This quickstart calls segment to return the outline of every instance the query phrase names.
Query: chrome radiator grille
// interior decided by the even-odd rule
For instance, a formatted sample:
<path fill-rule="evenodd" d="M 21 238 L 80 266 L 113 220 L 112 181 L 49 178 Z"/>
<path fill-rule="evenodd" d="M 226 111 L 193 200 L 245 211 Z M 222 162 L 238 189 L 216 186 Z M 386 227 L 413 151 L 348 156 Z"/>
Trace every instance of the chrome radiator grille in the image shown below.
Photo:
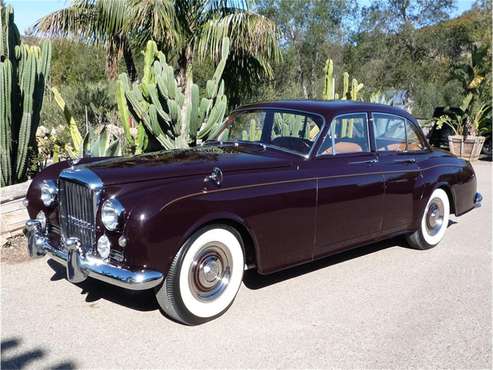
<path fill-rule="evenodd" d="M 96 204 L 94 192 L 87 186 L 59 178 L 59 215 L 62 234 L 63 238 L 75 237 L 79 238 L 83 247 L 87 249 L 95 245 L 95 220 Z"/>

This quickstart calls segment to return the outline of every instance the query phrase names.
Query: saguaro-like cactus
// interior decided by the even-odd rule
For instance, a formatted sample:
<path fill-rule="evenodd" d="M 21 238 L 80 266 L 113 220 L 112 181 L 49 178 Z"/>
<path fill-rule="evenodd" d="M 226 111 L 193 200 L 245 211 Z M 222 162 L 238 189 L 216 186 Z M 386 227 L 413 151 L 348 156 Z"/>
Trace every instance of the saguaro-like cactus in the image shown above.
<path fill-rule="evenodd" d="M 14 14 L 11 6 L 4 6 L 0 4 L 0 143 L 1 187 L 24 180 L 26 176 L 27 163 L 29 150 L 35 142 L 35 133 L 39 124 L 41 110 L 44 94 L 45 82 L 49 73 L 51 54 L 51 44 L 43 41 L 40 46 L 30 46 L 22 43 L 19 32 L 14 22 Z"/>
<path fill-rule="evenodd" d="M 344 72 L 342 78 L 342 87 L 343 89 L 341 94 L 336 93 L 335 85 L 336 83 L 336 79 L 334 75 L 334 67 L 332 59 L 328 58 L 326 62 L 325 69 L 324 67 L 325 75 L 323 97 L 323 99 L 330 100 L 340 99 L 344 100 L 348 99 L 353 100 L 357 100 L 360 98 L 359 93 L 363 89 L 364 85 L 353 78 L 350 86 L 350 77 L 348 72 Z"/>
<path fill-rule="evenodd" d="M 164 149 L 185 148 L 209 137 L 214 134 L 222 121 L 226 112 L 227 104 L 227 99 L 224 93 L 224 84 L 222 76 L 229 52 L 229 39 L 224 39 L 221 59 L 211 80 L 207 81 L 205 95 L 200 99 L 199 87 L 195 84 L 191 83 L 190 99 L 186 99 L 184 88 L 179 86 L 175 77 L 173 67 L 168 64 L 164 54 L 157 50 L 156 42 L 148 41 L 144 55 L 144 72 L 142 82 L 131 86 L 127 75 L 123 74 L 119 76 L 117 95 L 120 116 L 126 133 L 131 131 L 128 126 L 130 121 L 129 117 L 132 116 L 137 125 L 143 125 L 147 133 L 156 139 Z M 133 143 L 130 135 L 125 134 L 127 145 L 138 147 L 139 143 Z"/>

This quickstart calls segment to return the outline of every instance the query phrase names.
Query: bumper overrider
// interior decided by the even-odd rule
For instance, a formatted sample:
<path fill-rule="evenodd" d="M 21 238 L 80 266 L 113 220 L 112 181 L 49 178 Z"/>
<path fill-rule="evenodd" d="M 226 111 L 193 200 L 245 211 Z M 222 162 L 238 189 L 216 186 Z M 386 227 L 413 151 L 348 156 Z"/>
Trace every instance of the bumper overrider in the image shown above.
<path fill-rule="evenodd" d="M 30 256 L 34 258 L 43 256 L 48 253 L 54 260 L 66 266 L 67 279 L 74 283 L 79 283 L 90 277 L 100 280 L 113 285 L 132 290 L 144 290 L 152 288 L 158 285 L 163 281 L 164 277 L 161 272 L 144 269 L 136 271 L 132 271 L 106 262 L 98 258 L 84 254 L 78 238 L 68 238 L 65 242 L 66 251 L 58 249 L 49 244 L 48 238 L 43 234 L 40 221 L 31 219 L 26 222 L 26 226 L 24 231 L 28 239 L 28 249 Z"/>
<path fill-rule="evenodd" d="M 483 199 L 482 195 L 478 192 L 476 192 L 474 199 L 474 206 L 477 208 L 481 207 L 481 203 Z"/>

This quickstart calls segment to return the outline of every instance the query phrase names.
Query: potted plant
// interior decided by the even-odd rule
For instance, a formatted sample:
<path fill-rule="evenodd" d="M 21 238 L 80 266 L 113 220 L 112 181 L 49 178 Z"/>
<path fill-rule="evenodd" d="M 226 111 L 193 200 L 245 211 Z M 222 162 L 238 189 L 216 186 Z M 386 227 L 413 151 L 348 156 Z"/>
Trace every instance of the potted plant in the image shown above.
<path fill-rule="evenodd" d="M 457 65 L 454 72 L 455 78 L 462 82 L 466 96 L 464 98 L 460 106 L 456 108 L 447 107 L 437 121 L 438 129 L 446 124 L 453 129 L 454 135 L 448 137 L 450 151 L 454 154 L 462 158 L 472 161 L 478 159 L 486 137 L 481 136 L 491 124 L 491 102 L 484 102 L 484 98 L 481 100 L 481 93 L 489 68 L 489 45 L 479 47 L 472 45 L 471 56 L 470 62 Z"/>
<path fill-rule="evenodd" d="M 447 109 L 445 114 L 438 118 L 437 125 L 439 129 L 445 124 L 452 128 L 454 135 L 449 137 L 449 147 L 451 152 L 459 157 L 472 161 L 478 159 L 485 141 L 485 137 L 481 135 L 485 129 L 489 126 L 488 123 L 491 111 L 491 105 L 486 103 L 475 105 L 472 103 L 474 94 L 470 93 L 463 99 L 461 106 L 455 109 Z"/>

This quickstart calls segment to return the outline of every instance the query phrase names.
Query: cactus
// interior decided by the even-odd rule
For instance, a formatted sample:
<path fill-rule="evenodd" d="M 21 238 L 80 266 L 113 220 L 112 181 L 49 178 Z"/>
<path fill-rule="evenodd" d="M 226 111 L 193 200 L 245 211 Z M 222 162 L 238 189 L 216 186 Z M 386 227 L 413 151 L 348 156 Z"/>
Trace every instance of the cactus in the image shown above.
<path fill-rule="evenodd" d="M 1 181 L 1 187 L 22 181 L 26 178 L 27 174 L 29 152 L 35 144 L 35 133 L 39 125 L 41 108 L 44 96 L 45 83 L 49 74 L 51 55 L 51 42 L 43 41 L 40 46 L 31 46 L 21 43 L 20 35 L 14 21 L 14 12 L 10 5 L 5 7 L 0 2 L 0 145 L 0 162 L 2 170 Z"/>
<path fill-rule="evenodd" d="M 349 73 L 345 72 L 343 74 L 343 87 L 342 100 L 345 100 L 349 98 L 350 97 L 349 86 Z"/>
<path fill-rule="evenodd" d="M 358 100 L 359 94 L 359 92 L 363 89 L 364 85 L 365 84 L 360 83 L 355 79 L 353 78 L 352 82 L 351 93 L 351 100 Z"/>
<path fill-rule="evenodd" d="M 350 85 L 350 77 L 348 72 L 344 72 L 342 78 L 342 92 L 340 95 L 335 92 L 335 86 L 334 67 L 332 59 L 327 59 L 324 69 L 325 75 L 324 90 L 322 96 L 324 100 L 335 100 L 339 99 L 346 100 L 348 99 L 353 100 L 359 100 L 359 92 L 363 89 L 364 85 L 353 78 Z"/>
<path fill-rule="evenodd" d="M 124 126 L 128 122 L 127 111 L 137 124 L 142 126 L 145 130 L 140 130 L 139 140 L 144 140 L 144 133 L 150 134 L 164 149 L 185 148 L 194 145 L 214 135 L 222 122 L 227 108 L 227 99 L 224 93 L 224 84 L 222 76 L 229 53 L 229 39 L 223 39 L 222 57 L 211 80 L 206 82 L 205 96 L 200 97 L 199 87 L 192 80 L 188 99 L 185 95 L 184 87 L 178 86 L 173 67 L 167 63 L 165 55 L 157 49 L 155 41 L 148 41 L 144 54 L 144 77 L 140 83 L 130 86 L 128 76 L 124 73 L 119 76 L 119 91 L 117 91 L 117 101 L 119 106 L 120 116 Z"/>
<path fill-rule="evenodd" d="M 333 62 L 331 58 L 327 59 L 326 64 L 324 69 L 325 73 L 325 79 L 323 95 L 323 99 L 330 100 L 334 100 L 335 98 L 335 80 L 333 72 Z"/>

